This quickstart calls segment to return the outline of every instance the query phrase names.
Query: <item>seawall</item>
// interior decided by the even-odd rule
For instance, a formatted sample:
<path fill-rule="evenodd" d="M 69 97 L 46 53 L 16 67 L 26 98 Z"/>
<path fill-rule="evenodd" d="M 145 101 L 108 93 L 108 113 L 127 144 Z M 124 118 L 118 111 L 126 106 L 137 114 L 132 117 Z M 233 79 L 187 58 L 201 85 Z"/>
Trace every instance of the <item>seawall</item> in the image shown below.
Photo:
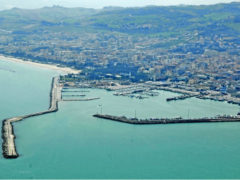
<path fill-rule="evenodd" d="M 58 111 L 58 101 L 60 100 L 59 98 L 61 97 L 59 93 L 61 92 L 58 85 L 58 77 L 54 77 L 52 81 L 50 95 L 50 105 L 48 110 L 40 112 L 34 113 L 28 115 L 15 117 L 3 120 L 2 125 L 2 140 L 3 138 L 2 149 L 4 158 L 8 158 L 8 159 L 12 158 L 16 158 L 20 155 L 17 152 L 15 142 L 16 135 L 15 137 L 13 123 L 32 117 L 54 112 Z"/>
<path fill-rule="evenodd" d="M 110 120 L 126 123 L 139 125 L 150 124 L 171 124 L 190 123 L 208 123 L 227 122 L 240 122 L 240 117 L 221 117 L 205 118 L 187 119 L 175 118 L 171 118 L 153 119 L 145 119 L 129 118 L 122 116 L 115 116 L 109 115 L 95 114 L 94 117 Z"/>

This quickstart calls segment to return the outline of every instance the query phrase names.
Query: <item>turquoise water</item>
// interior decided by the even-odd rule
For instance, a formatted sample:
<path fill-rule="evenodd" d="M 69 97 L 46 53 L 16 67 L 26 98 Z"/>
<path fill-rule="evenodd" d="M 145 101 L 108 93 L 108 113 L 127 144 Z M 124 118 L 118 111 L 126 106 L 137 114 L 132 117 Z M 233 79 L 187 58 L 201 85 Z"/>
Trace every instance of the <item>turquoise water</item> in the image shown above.
<path fill-rule="evenodd" d="M 17 148 L 20 158 L 13 160 L 0 159 L 0 178 L 186 178 L 240 178 L 240 123 L 192 124 L 159 125 L 136 126 L 128 124 L 93 118 L 93 114 L 100 111 L 99 104 L 102 104 L 102 113 L 135 117 L 135 110 L 138 118 L 155 117 L 197 117 L 214 116 L 218 114 L 236 114 L 239 110 L 238 106 L 220 102 L 192 98 L 187 100 L 174 102 L 166 102 L 165 98 L 177 95 L 170 92 L 159 91 L 161 96 L 142 100 L 115 96 L 110 92 L 90 88 L 90 92 L 85 93 L 87 97 L 102 97 L 98 100 L 85 102 L 61 102 L 57 113 L 31 118 L 15 124 L 15 129 Z M 3 61 L 0 61 L 0 118 L 3 119 L 7 117 L 39 111 L 47 109 L 49 105 L 49 96 L 51 77 L 58 74 L 58 72 L 39 68 L 33 66 Z"/>

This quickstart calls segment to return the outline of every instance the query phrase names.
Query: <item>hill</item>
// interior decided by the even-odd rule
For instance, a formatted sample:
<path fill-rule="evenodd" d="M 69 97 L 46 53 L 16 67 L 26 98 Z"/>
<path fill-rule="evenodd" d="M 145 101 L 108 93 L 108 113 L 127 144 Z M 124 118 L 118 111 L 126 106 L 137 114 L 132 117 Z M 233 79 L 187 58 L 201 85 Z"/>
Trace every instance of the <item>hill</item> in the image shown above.
<path fill-rule="evenodd" d="M 207 6 L 176 6 L 162 7 L 152 6 L 141 8 L 116 8 L 110 7 L 99 10 L 80 8 L 67 8 L 56 6 L 33 10 L 28 10 L 13 8 L 15 9 L 0 12 L 0 28 L 3 29 L 13 31 L 18 31 L 25 30 L 30 32 L 46 28 L 54 31 L 60 27 L 65 26 L 64 30 L 70 30 L 75 29 L 77 32 L 79 29 L 88 31 L 89 30 L 96 30 L 113 31 L 131 34 L 161 34 L 165 35 L 171 33 L 180 33 L 188 31 L 200 30 L 204 33 L 231 33 L 240 33 L 240 3 L 232 3 L 228 4 L 222 4 Z"/>

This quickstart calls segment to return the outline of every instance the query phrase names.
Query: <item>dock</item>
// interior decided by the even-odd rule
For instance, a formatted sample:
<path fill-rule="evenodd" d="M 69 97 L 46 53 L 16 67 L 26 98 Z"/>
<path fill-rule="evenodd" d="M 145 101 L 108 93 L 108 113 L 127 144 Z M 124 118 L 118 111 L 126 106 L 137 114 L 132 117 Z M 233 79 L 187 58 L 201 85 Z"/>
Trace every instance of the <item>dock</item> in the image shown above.
<path fill-rule="evenodd" d="M 64 96 L 67 97 L 82 97 L 87 96 L 83 94 L 71 95 L 67 95 L 69 94 L 65 95 L 61 95 L 64 97 Z"/>
<path fill-rule="evenodd" d="M 191 119 L 173 118 L 167 118 L 157 119 L 159 118 L 153 119 L 154 118 L 146 119 L 128 118 L 124 116 L 102 115 L 104 114 L 94 114 L 93 117 L 109 120 L 116 121 L 124 123 L 139 125 L 156 124 L 174 124 L 193 123 L 211 123 L 230 122 L 240 122 L 240 116 L 233 116 L 235 117 L 229 116 L 221 116 L 210 118 L 201 118 Z"/>
<path fill-rule="evenodd" d="M 91 91 L 83 90 L 64 90 L 63 88 L 62 92 L 68 92 L 66 93 L 72 92 L 70 93 L 75 92 L 77 92 L 86 93 Z"/>
<path fill-rule="evenodd" d="M 95 97 L 97 98 L 89 98 L 75 99 L 62 99 L 62 101 L 88 101 L 97 100 L 101 98 L 99 97 Z"/>
<path fill-rule="evenodd" d="M 2 137 L 3 141 L 2 146 L 3 154 L 4 158 L 10 159 L 12 158 L 16 158 L 20 155 L 17 152 L 15 142 L 16 135 L 15 137 L 13 123 L 32 117 L 50 113 L 58 111 L 58 101 L 62 100 L 61 99 L 61 88 L 58 83 L 59 79 L 58 77 L 54 77 L 52 81 L 51 89 L 50 94 L 50 105 L 48 110 L 41 112 L 33 113 L 28 115 L 15 117 L 3 120 L 2 125 Z"/>

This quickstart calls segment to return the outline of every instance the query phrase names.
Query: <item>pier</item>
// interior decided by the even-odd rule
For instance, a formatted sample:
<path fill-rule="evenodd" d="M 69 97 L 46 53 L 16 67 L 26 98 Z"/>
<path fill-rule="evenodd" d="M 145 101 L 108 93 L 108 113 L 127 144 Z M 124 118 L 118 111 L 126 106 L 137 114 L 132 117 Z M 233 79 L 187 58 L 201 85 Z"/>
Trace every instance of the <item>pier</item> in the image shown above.
<path fill-rule="evenodd" d="M 64 98 L 64 96 L 67 97 L 82 97 L 87 96 L 83 94 L 79 94 L 77 95 L 62 95 Z"/>
<path fill-rule="evenodd" d="M 128 118 L 124 116 L 102 115 L 104 114 L 94 114 L 93 117 L 104 119 L 121 122 L 131 124 L 141 125 L 154 124 L 173 124 L 192 123 L 210 123 L 229 122 L 240 122 L 240 116 L 234 116 L 236 117 L 228 116 L 221 116 L 210 118 L 203 118 L 189 119 L 175 118 L 171 118 L 153 119 L 142 119 L 132 118 Z"/>
<path fill-rule="evenodd" d="M 62 92 L 68 92 L 66 93 L 73 92 L 79 92 L 83 93 L 90 92 L 90 91 L 85 90 L 87 91 L 81 90 L 62 90 Z"/>
<path fill-rule="evenodd" d="M 91 98 L 77 99 L 62 99 L 62 101 L 88 101 L 97 100 L 101 98 L 99 97 L 95 97 L 97 98 Z"/>
<path fill-rule="evenodd" d="M 51 89 L 50 94 L 50 105 L 48 110 L 42 112 L 34 113 L 28 115 L 15 117 L 3 120 L 2 125 L 2 137 L 3 141 L 2 146 L 3 154 L 4 158 L 8 158 L 8 159 L 12 158 L 16 158 L 19 156 L 16 149 L 15 141 L 16 135 L 15 137 L 13 123 L 32 117 L 41 115 L 49 113 L 56 112 L 58 109 L 58 101 L 62 100 L 61 99 L 61 89 L 58 83 L 59 79 L 58 77 L 54 77 L 52 81 Z"/>

